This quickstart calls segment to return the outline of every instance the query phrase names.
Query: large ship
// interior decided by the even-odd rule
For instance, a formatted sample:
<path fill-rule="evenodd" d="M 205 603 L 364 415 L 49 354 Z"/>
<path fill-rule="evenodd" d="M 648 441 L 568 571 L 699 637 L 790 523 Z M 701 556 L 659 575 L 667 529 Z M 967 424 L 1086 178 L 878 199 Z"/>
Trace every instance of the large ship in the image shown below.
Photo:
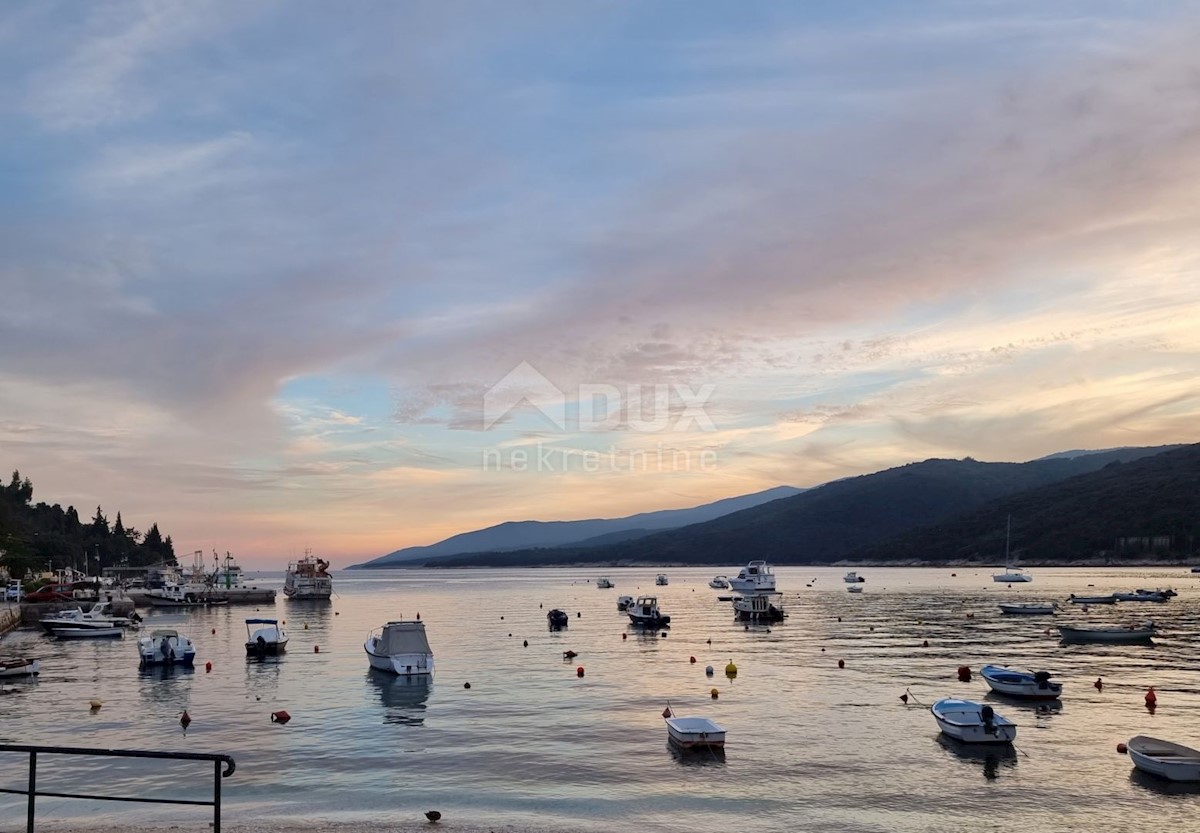
<path fill-rule="evenodd" d="M 306 550 L 304 558 L 288 565 L 283 593 L 290 599 L 330 599 L 332 592 L 332 579 L 328 572 L 329 562 L 312 556 L 311 551 Z"/>

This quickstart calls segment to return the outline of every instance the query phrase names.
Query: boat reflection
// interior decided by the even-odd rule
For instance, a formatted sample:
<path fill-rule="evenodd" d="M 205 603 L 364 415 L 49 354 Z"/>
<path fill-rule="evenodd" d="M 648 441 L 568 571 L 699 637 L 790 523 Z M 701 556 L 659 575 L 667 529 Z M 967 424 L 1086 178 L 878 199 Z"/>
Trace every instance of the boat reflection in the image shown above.
<path fill-rule="evenodd" d="M 417 726 L 423 725 L 426 702 L 432 690 L 432 679 L 428 676 L 405 677 L 386 673 L 370 668 L 367 673 L 367 678 L 384 709 L 383 723 L 387 724 Z"/>
<path fill-rule="evenodd" d="M 1130 772 L 1130 781 L 1138 787 L 1147 791 L 1165 795 L 1200 795 L 1200 782 L 1186 782 L 1172 781 L 1159 777 L 1136 768 L 1132 768 Z"/>
<path fill-rule="evenodd" d="M 963 762 L 969 764 L 982 764 L 982 771 L 986 780 L 994 780 L 999 777 L 1001 769 L 1015 769 L 1017 762 L 1017 752 L 1013 744 L 975 744 L 962 742 L 940 733 L 936 740 L 945 750 Z"/>
<path fill-rule="evenodd" d="M 1064 708 L 1061 700 L 1051 700 L 1035 701 L 1011 696 L 992 691 L 984 696 L 983 701 L 1003 704 L 1007 709 L 1016 708 L 1032 713 L 1038 718 L 1048 718 L 1060 714 Z"/>
<path fill-rule="evenodd" d="M 725 752 L 724 748 L 703 748 L 685 749 L 668 740 L 666 745 L 677 765 L 685 767 L 691 767 L 724 766 L 726 762 Z"/>

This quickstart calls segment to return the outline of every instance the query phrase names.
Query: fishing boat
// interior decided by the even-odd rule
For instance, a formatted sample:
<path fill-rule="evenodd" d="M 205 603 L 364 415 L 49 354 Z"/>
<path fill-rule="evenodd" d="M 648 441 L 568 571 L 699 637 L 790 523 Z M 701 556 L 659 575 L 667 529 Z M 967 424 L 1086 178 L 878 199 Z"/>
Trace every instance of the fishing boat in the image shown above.
<path fill-rule="evenodd" d="M 287 634 L 279 625 L 278 620 L 262 618 L 254 618 L 244 620 L 247 627 L 248 638 L 245 645 L 248 656 L 278 655 L 285 652 L 288 640 Z M 253 625 L 262 625 L 258 629 L 251 630 Z"/>
<path fill-rule="evenodd" d="M 38 675 L 40 671 L 40 660 L 35 658 L 9 657 L 0 659 L 0 677 L 17 677 Z"/>
<path fill-rule="evenodd" d="M 1188 782 L 1200 782 L 1200 751 L 1172 742 L 1138 735 L 1127 742 L 1127 751 L 1136 768 L 1142 771 L 1171 781 Z"/>
<path fill-rule="evenodd" d="M 1009 696 L 1037 700 L 1051 700 L 1059 698 L 1062 692 L 1062 684 L 1052 681 L 1050 673 L 1044 671 L 1032 672 L 993 665 L 984 665 L 979 672 L 993 691 Z"/>
<path fill-rule="evenodd" d="M 844 575 L 843 581 L 850 584 L 865 582 L 865 578 L 858 575 L 854 570 Z"/>
<path fill-rule="evenodd" d="M 1003 614 L 1024 615 L 1053 615 L 1057 606 L 1053 603 L 1047 603 L 1035 602 L 1033 603 L 1002 603 L 997 605 Z"/>
<path fill-rule="evenodd" d="M 420 620 L 410 621 L 401 620 L 387 623 L 376 633 L 370 635 L 364 645 L 370 666 L 375 669 L 406 677 L 432 676 L 434 668 L 434 657 L 426 635 L 424 623 Z"/>
<path fill-rule="evenodd" d="M 729 581 L 727 577 L 723 576 L 715 576 L 708 584 L 711 588 L 718 589 L 729 589 Z"/>
<path fill-rule="evenodd" d="M 1071 593 L 1068 597 L 1068 601 L 1073 604 L 1085 604 L 1089 605 L 1096 604 L 1115 604 L 1117 600 L 1114 595 L 1110 594 L 1105 596 L 1078 596 Z"/>
<path fill-rule="evenodd" d="M 1001 574 L 993 574 L 993 581 L 1001 583 L 1020 583 L 1031 582 L 1033 579 L 1032 575 L 1018 567 L 1011 555 L 1010 545 L 1011 541 L 1011 517 L 1010 515 L 1006 528 L 1005 563 L 1005 572 Z"/>
<path fill-rule="evenodd" d="M 666 574 L 658 574 L 654 583 L 658 586 L 667 586 L 669 583 L 668 578 Z"/>
<path fill-rule="evenodd" d="M 332 579 L 328 572 L 329 562 L 312 556 L 311 551 L 306 549 L 304 558 L 289 564 L 285 577 L 284 593 L 289 599 L 302 600 L 329 600 L 332 594 Z"/>
<path fill-rule="evenodd" d="M 607 577 L 599 577 L 596 582 L 596 587 L 599 589 L 609 589 L 615 587 L 614 583 Z"/>
<path fill-rule="evenodd" d="M 548 626 L 552 630 L 560 630 L 569 626 L 569 616 L 565 611 L 558 609 L 553 609 L 547 613 Z"/>
<path fill-rule="evenodd" d="M 863 592 L 864 588 L 860 585 L 851 585 L 846 588 L 849 593 L 860 594 Z"/>
<path fill-rule="evenodd" d="M 676 717 L 668 711 L 669 716 L 665 718 L 670 741 L 683 749 L 723 749 L 726 739 L 726 729 L 706 717 Z"/>
<path fill-rule="evenodd" d="M 1127 643 L 1148 642 L 1156 632 L 1156 627 L 1153 622 L 1147 622 L 1139 625 L 1086 628 L 1059 626 L 1059 631 L 1064 641 L 1079 642 Z"/>
<path fill-rule="evenodd" d="M 148 636 L 144 636 L 138 639 L 138 649 L 141 667 L 176 665 L 187 667 L 193 667 L 196 651 L 193 642 L 173 629 L 156 629 Z"/>
<path fill-rule="evenodd" d="M 741 592 L 770 592 L 776 590 L 776 579 L 772 569 L 765 560 L 756 560 L 750 562 L 740 570 L 736 577 L 729 579 L 730 589 Z"/>
<path fill-rule="evenodd" d="M 944 734 L 966 743 L 1011 743 L 1016 738 L 1017 728 L 1009 719 L 995 713 L 991 706 L 954 698 L 946 698 L 937 701 L 931 707 L 931 711 L 940 729 Z"/>
<path fill-rule="evenodd" d="M 782 593 L 761 593 L 734 597 L 732 603 L 736 618 L 742 621 L 756 621 L 781 622 L 786 616 L 781 603 Z"/>
<path fill-rule="evenodd" d="M 633 596 L 627 595 L 618 596 L 617 603 L 617 607 L 618 611 L 626 611 L 635 601 Z"/>
<path fill-rule="evenodd" d="M 640 596 L 626 611 L 633 625 L 645 627 L 659 627 L 668 625 L 672 618 L 659 610 L 656 596 Z"/>

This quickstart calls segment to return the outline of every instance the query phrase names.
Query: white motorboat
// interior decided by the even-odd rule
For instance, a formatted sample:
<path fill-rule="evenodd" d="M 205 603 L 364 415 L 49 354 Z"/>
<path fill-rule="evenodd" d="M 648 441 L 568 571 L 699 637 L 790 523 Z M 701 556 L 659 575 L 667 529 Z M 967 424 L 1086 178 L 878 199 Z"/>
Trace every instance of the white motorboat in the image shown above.
<path fill-rule="evenodd" d="M 667 586 L 669 583 L 667 575 L 663 574 L 658 574 L 654 583 L 658 586 Z"/>
<path fill-rule="evenodd" d="M 1156 632 L 1156 627 L 1153 622 L 1146 622 L 1139 625 L 1082 628 L 1063 626 L 1058 626 L 1063 641 L 1080 642 L 1128 643 L 1149 642 Z"/>
<path fill-rule="evenodd" d="M 732 599 L 732 603 L 737 619 L 745 621 L 759 621 L 778 622 L 783 620 L 786 616 L 781 603 L 782 593 L 768 593 L 750 594 L 743 596 L 737 596 Z"/>
<path fill-rule="evenodd" d="M 730 589 L 744 593 L 757 592 L 770 592 L 776 590 L 776 579 L 771 567 L 763 560 L 750 561 L 746 567 L 741 569 L 736 577 L 729 579 Z"/>
<path fill-rule="evenodd" d="M 304 558 L 289 564 L 285 577 L 284 593 L 287 598 L 298 600 L 329 600 L 332 594 L 332 577 L 328 574 L 329 562 L 312 556 L 311 551 L 306 550 Z"/>
<path fill-rule="evenodd" d="M 627 595 L 618 596 L 617 603 L 617 607 L 618 611 L 626 611 L 635 601 L 633 596 Z"/>
<path fill-rule="evenodd" d="M 1151 590 L 1139 589 L 1131 593 L 1129 592 L 1122 592 L 1114 593 L 1113 597 L 1116 601 L 1127 602 L 1166 602 L 1175 595 L 1174 591 Z"/>
<path fill-rule="evenodd" d="M 1057 606 L 1053 603 L 1047 603 L 1035 602 L 1033 603 L 1002 603 L 997 605 L 1003 614 L 1022 615 L 1053 615 Z"/>
<path fill-rule="evenodd" d="M 860 594 L 863 592 L 864 588 L 860 585 L 852 585 L 846 588 L 849 593 Z"/>
<path fill-rule="evenodd" d="M 1115 604 L 1117 600 L 1114 595 L 1110 594 L 1106 596 L 1078 596 L 1071 593 L 1068 597 L 1068 601 L 1073 604 L 1084 604 L 1088 605 L 1099 604 Z"/>
<path fill-rule="evenodd" d="M 1005 572 L 1001 574 L 993 574 L 993 581 L 1000 583 L 1021 583 L 1030 582 L 1034 579 L 1029 573 L 1016 566 L 1014 560 L 1011 556 L 1010 544 L 1011 540 L 1011 515 L 1006 528 L 1005 563 Z"/>
<path fill-rule="evenodd" d="M 79 608 L 57 612 L 41 618 L 39 623 L 47 633 L 57 636 L 83 638 L 119 635 L 122 629 L 135 627 L 140 618 L 118 616 L 113 613 L 111 604 L 105 601 L 96 603 L 86 612 Z M 117 633 L 111 633 L 115 629 Z"/>
<path fill-rule="evenodd" d="M 138 639 L 138 649 L 141 667 L 176 665 L 187 667 L 193 667 L 196 652 L 193 642 L 173 629 L 156 629 L 148 636 L 144 636 Z"/>
<path fill-rule="evenodd" d="M 993 665 L 984 665 L 979 672 L 993 691 L 1005 695 L 1027 699 L 1042 700 L 1058 699 L 1062 692 L 1062 684 L 1052 680 L 1049 672 L 1041 671 L 1035 673 Z"/>
<path fill-rule="evenodd" d="M 599 589 L 609 589 L 615 587 L 614 583 L 607 577 L 599 577 L 596 582 L 596 587 Z"/>
<path fill-rule="evenodd" d="M 205 605 L 208 601 L 210 596 L 210 587 L 206 584 L 194 581 L 190 581 L 185 583 L 165 582 L 162 587 L 148 591 L 146 599 L 151 606 L 172 608 L 181 607 L 197 607 Z"/>
<path fill-rule="evenodd" d="M 285 652 L 288 639 L 286 632 L 279 625 L 278 620 L 261 618 L 245 619 L 248 634 L 248 638 L 245 644 L 247 655 L 252 656 L 277 655 Z M 263 626 L 251 631 L 252 625 Z"/>
<path fill-rule="evenodd" d="M 434 657 L 426 635 L 424 623 L 420 620 L 410 621 L 396 621 L 385 624 L 378 633 L 372 633 L 363 645 L 371 667 L 389 673 L 407 677 L 432 676 L 434 668 Z"/>
<path fill-rule="evenodd" d="M 931 711 L 941 731 L 948 736 L 967 743 L 1010 743 L 1016 739 L 1017 727 L 1011 721 L 995 713 L 991 706 L 954 698 L 946 698 L 937 701 L 931 707 Z"/>
<path fill-rule="evenodd" d="M 851 584 L 865 582 L 865 578 L 858 575 L 854 570 L 844 575 L 843 581 Z"/>
<path fill-rule="evenodd" d="M 723 748 L 726 740 L 726 729 L 706 717 L 674 717 L 673 715 L 665 718 L 670 741 L 685 749 L 713 748 L 718 749 Z"/>
<path fill-rule="evenodd" d="M 1139 735 L 1128 741 L 1127 750 L 1130 757 L 1137 769 L 1167 780 L 1183 782 L 1193 782 L 1200 781 L 1200 751 L 1172 742 Z"/>
<path fill-rule="evenodd" d="M 727 577 L 723 576 L 715 576 L 708 584 L 711 588 L 718 589 L 729 589 L 729 581 Z"/>
<path fill-rule="evenodd" d="M 9 657 L 0 659 L 0 677 L 17 677 L 38 675 L 40 671 L 40 660 L 35 658 Z"/>
<path fill-rule="evenodd" d="M 633 625 L 647 627 L 659 627 L 668 625 L 672 618 L 659 610 L 656 596 L 641 596 L 628 608 L 627 612 Z"/>

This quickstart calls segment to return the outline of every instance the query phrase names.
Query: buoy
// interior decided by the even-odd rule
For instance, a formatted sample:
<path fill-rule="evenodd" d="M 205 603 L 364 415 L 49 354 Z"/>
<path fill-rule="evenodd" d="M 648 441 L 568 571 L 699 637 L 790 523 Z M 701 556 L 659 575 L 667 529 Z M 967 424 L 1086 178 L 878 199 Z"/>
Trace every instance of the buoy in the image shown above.
<path fill-rule="evenodd" d="M 1102 678 L 1098 677 L 1096 681 L 1093 684 L 1094 688 L 1099 691 L 1102 691 L 1103 687 L 1103 683 Z"/>
<path fill-rule="evenodd" d="M 662 632 L 661 634 L 661 638 L 667 638 L 668 634 L 667 632 Z"/>
<path fill-rule="evenodd" d="M 185 710 L 181 716 L 179 721 L 181 726 L 185 729 L 189 726 L 192 721 L 188 712 Z"/>
<path fill-rule="evenodd" d="M 1145 702 L 1148 707 L 1156 706 L 1157 698 L 1153 685 L 1147 691 L 1144 698 Z"/>
<path fill-rule="evenodd" d="M 707 639 L 706 642 L 707 645 L 711 645 L 711 638 L 709 639 Z"/>
<path fill-rule="evenodd" d="M 904 704 L 907 704 L 909 699 L 909 694 L 905 693 L 901 695 L 900 694 L 899 699 L 901 699 Z"/>
<path fill-rule="evenodd" d="M 418 611 L 415 618 L 419 621 L 421 619 L 421 615 L 420 615 L 419 611 Z"/>
<path fill-rule="evenodd" d="M 510 633 L 508 635 L 510 639 L 512 637 L 512 633 Z"/>
<path fill-rule="evenodd" d="M 212 665 L 211 661 L 209 661 L 205 663 L 205 669 L 206 673 L 210 673 L 212 669 Z"/>
<path fill-rule="evenodd" d="M 844 659 L 839 659 L 838 662 L 838 666 L 839 668 L 843 668 L 845 667 L 845 663 Z"/>
<path fill-rule="evenodd" d="M 732 678 L 737 676 L 738 670 L 736 665 L 731 659 L 725 668 L 725 672 L 726 676 Z"/>
<path fill-rule="evenodd" d="M 100 710 L 103 704 L 101 700 L 97 699 L 90 699 L 89 704 L 91 711 L 95 712 Z"/>
<path fill-rule="evenodd" d="M 929 645 L 928 640 L 924 640 L 922 646 L 923 647 L 929 647 Z"/>
<path fill-rule="evenodd" d="M 523 647 L 527 648 L 529 643 L 527 642 L 529 641 L 525 640 L 523 642 Z"/>
<path fill-rule="evenodd" d="M 304 623 L 304 628 L 302 628 L 306 630 L 309 629 L 309 625 L 306 621 L 306 623 Z"/>
<path fill-rule="evenodd" d="M 442 815 L 439 811 L 433 810 L 425 812 L 424 816 L 431 822 L 437 822 L 441 819 Z"/>
<path fill-rule="evenodd" d="M 585 670 L 583 666 L 578 666 L 576 670 L 577 677 L 581 678 L 585 676 Z"/>
<path fill-rule="evenodd" d="M 505 620 L 503 619 L 506 617 L 502 616 L 500 618 L 501 620 Z"/>
<path fill-rule="evenodd" d="M 697 660 L 695 656 L 690 656 L 689 660 L 690 664 L 694 664 L 698 661 Z"/>
<path fill-rule="evenodd" d="M 340 615 L 340 612 L 335 611 L 335 616 Z M 419 619 L 419 612 L 417 618 Z"/>
<path fill-rule="evenodd" d="M 627 635 L 626 633 L 622 633 L 621 636 L 622 640 L 626 640 L 627 639 Z"/>
<path fill-rule="evenodd" d="M 287 711 L 282 710 L 271 713 L 271 722 L 282 724 L 285 724 L 290 721 L 291 717 Z"/>
<path fill-rule="evenodd" d="M 464 689 L 469 689 L 471 688 L 471 684 L 469 682 L 465 682 L 464 685 Z"/>
<path fill-rule="evenodd" d="M 319 645 L 314 645 L 313 648 L 313 652 L 315 653 L 319 653 L 320 651 Z"/>
<path fill-rule="evenodd" d="M 960 666 L 957 670 L 958 680 L 961 682 L 970 682 L 972 678 L 972 674 L 971 669 L 967 666 Z"/>
<path fill-rule="evenodd" d="M 837 620 L 839 623 L 842 622 L 842 617 L 838 615 Z"/>
<path fill-rule="evenodd" d="M 572 650 L 568 650 L 563 653 L 564 659 L 572 659 L 579 655 Z"/>
<path fill-rule="evenodd" d="M 663 710 L 662 714 L 663 718 L 668 718 L 672 717 L 672 710 L 668 707 Z"/>
<path fill-rule="evenodd" d="M 713 700 L 718 699 L 719 693 L 718 688 L 712 688 L 710 691 L 710 695 Z"/>
<path fill-rule="evenodd" d="M 581 612 L 577 611 L 577 618 L 581 618 Z"/>
<path fill-rule="evenodd" d="M 1124 743 L 1118 743 L 1116 747 L 1116 751 L 1120 754 L 1127 754 L 1127 745 Z"/>
<path fill-rule="evenodd" d="M 539 603 L 539 609 L 543 609 L 544 607 L 545 606 L 541 603 Z"/>
<path fill-rule="evenodd" d="M 821 649 L 821 652 L 825 652 L 826 650 L 823 646 Z"/>
<path fill-rule="evenodd" d="M 968 612 L 965 618 L 972 619 L 974 618 L 974 613 L 972 612 Z"/>
<path fill-rule="evenodd" d="M 214 628 L 213 627 L 211 631 L 214 636 L 216 633 L 216 629 Z"/>
<path fill-rule="evenodd" d="M 714 675 L 714 669 L 712 665 L 707 665 L 705 670 L 706 676 L 710 676 L 710 677 Z"/>

